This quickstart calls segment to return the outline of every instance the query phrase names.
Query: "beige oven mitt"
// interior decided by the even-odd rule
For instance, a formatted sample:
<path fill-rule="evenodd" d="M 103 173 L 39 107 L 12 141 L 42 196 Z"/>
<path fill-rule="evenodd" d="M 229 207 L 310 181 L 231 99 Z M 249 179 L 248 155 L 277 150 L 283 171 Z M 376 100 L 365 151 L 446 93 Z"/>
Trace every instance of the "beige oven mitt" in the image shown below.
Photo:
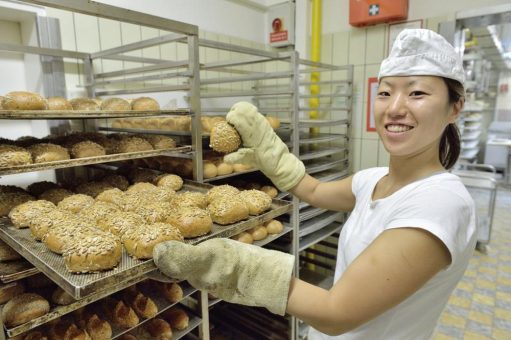
<path fill-rule="evenodd" d="M 294 256 L 225 238 L 216 238 L 205 241 L 195 246 L 176 241 L 169 241 L 161 243 L 155 246 L 153 253 L 154 262 L 162 273 L 177 280 L 186 280 L 193 286 L 198 289 L 207 291 L 214 296 L 229 302 L 252 306 L 264 307 L 275 314 L 284 315 L 286 310 L 288 296 L 294 263 Z"/>
<path fill-rule="evenodd" d="M 244 147 L 235 152 L 224 156 L 224 161 L 228 163 L 241 163 L 255 167 L 262 171 L 281 191 L 287 191 L 297 185 L 305 175 L 305 166 L 296 156 L 289 152 L 288 148 L 276 134 L 264 116 L 260 114 L 255 106 L 247 102 L 239 102 L 234 104 L 226 117 L 227 121 L 235 127 L 242 139 Z"/>

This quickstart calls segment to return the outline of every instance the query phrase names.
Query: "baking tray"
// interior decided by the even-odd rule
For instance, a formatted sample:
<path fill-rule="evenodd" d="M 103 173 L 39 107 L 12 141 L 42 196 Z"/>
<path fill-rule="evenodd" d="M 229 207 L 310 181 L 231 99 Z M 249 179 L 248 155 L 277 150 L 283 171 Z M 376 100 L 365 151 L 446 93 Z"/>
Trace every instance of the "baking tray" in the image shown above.
<path fill-rule="evenodd" d="M 191 151 L 191 146 L 182 146 L 174 148 L 132 152 L 106 155 L 65 160 L 14 166 L 0 168 L 0 176 L 5 175 L 38 171 L 65 168 L 111 162 L 159 156 L 169 156 L 181 154 Z"/>
<path fill-rule="evenodd" d="M 13 226 L 8 218 L 0 218 L 0 238 L 22 255 L 26 259 L 68 293 L 76 299 L 82 298 L 107 287 L 114 286 L 122 282 L 138 276 L 141 276 L 156 269 L 153 260 L 138 260 L 129 256 L 124 249 L 120 264 L 114 269 L 97 273 L 79 274 L 73 274 L 68 272 L 61 256 L 51 252 L 43 243 L 34 241 L 29 228 L 19 229 Z M 195 244 L 215 237 L 230 237 L 248 229 L 252 228 L 287 212 L 291 209 L 291 203 L 273 199 L 271 210 L 258 216 L 250 216 L 248 220 L 225 226 L 214 224 L 210 233 L 200 237 L 185 240 L 186 243 Z M 186 180 L 182 191 L 196 191 L 205 192 L 214 186 Z"/>
<path fill-rule="evenodd" d="M 38 119 L 44 120 L 51 119 L 81 119 L 88 118 L 92 119 L 101 118 L 141 117 L 168 115 L 188 115 L 192 112 L 188 109 L 181 108 L 179 109 L 166 109 L 154 111 L 155 110 L 131 111 L 115 111 L 97 110 L 93 111 L 83 110 L 0 110 L 0 119 L 31 119 L 29 120 Z"/>
<path fill-rule="evenodd" d="M 33 275 L 39 273 L 39 270 L 36 268 L 29 262 L 23 259 L 19 260 L 0 263 L 0 279 L 3 283 L 7 283 L 19 280 Z"/>
<path fill-rule="evenodd" d="M 140 134 L 157 134 L 175 136 L 191 136 L 193 132 L 189 131 L 165 130 L 159 129 L 151 129 L 129 128 L 123 128 L 103 127 L 99 127 L 99 131 L 118 132 L 126 132 Z M 202 138 L 205 139 L 210 137 L 210 133 L 204 132 L 202 134 Z"/>

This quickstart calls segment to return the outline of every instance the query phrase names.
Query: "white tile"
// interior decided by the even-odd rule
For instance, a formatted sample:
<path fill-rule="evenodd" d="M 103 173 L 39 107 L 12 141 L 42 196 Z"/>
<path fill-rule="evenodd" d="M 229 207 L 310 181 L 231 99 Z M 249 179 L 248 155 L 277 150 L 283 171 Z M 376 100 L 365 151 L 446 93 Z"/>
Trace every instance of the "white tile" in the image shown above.
<path fill-rule="evenodd" d="M 119 22 L 107 19 L 99 18 L 98 25 L 99 23 L 100 41 L 101 50 L 104 50 L 117 47 L 121 45 L 121 26 Z M 123 62 L 114 60 L 102 59 L 102 66 L 103 72 L 107 72 L 119 70 L 123 69 Z"/>
<path fill-rule="evenodd" d="M 348 63 L 355 65 L 362 65 L 365 63 L 365 59 L 366 33 L 366 29 L 351 29 L 349 39 L 349 56 Z"/>
<path fill-rule="evenodd" d="M 360 162 L 360 168 L 363 169 L 374 167 L 378 165 L 378 140 L 370 139 L 362 139 Z"/>
<path fill-rule="evenodd" d="M 352 138 L 354 139 L 350 139 L 349 143 L 350 151 L 349 164 L 349 168 L 351 173 L 355 173 L 361 169 L 361 154 L 362 140 L 358 138 Z"/>
<path fill-rule="evenodd" d="M 385 25 L 375 25 L 367 28 L 366 51 L 365 60 L 366 64 L 379 63 L 384 59 L 385 43 Z"/>
<path fill-rule="evenodd" d="M 362 123 L 364 128 L 363 129 L 362 138 L 371 139 L 378 139 L 376 132 L 371 132 L 367 131 L 367 111 L 369 110 L 368 105 L 368 95 L 369 97 L 368 88 L 368 79 L 370 78 L 377 77 L 379 69 L 380 64 L 374 64 L 370 65 L 366 65 L 365 71 L 364 96 L 364 101 L 363 108 L 364 113 L 362 116 L 363 120 Z"/>
<path fill-rule="evenodd" d="M 364 66 L 354 66 L 353 83 L 352 113 L 351 122 L 352 120 L 351 132 L 351 136 L 354 138 L 362 138 L 362 129 L 364 128 L 362 124 L 363 120 L 363 116 L 366 111 L 363 105 L 364 101 L 364 94 L 365 72 Z"/>
<path fill-rule="evenodd" d="M 60 28 L 62 43 L 62 49 L 67 50 L 76 50 L 76 43 L 74 29 L 74 23 L 73 12 L 65 11 L 47 7 L 46 10 L 49 17 L 57 18 L 59 20 Z"/>
<path fill-rule="evenodd" d="M 332 63 L 336 65 L 344 65 L 348 64 L 349 38 L 349 32 L 337 32 L 333 34 L 332 41 L 333 48 L 332 49 Z"/>
<path fill-rule="evenodd" d="M 86 15 L 83 15 L 78 13 L 74 13 L 76 36 L 77 51 L 89 53 L 96 52 L 100 50 L 99 38 L 98 23 L 98 18 Z"/>

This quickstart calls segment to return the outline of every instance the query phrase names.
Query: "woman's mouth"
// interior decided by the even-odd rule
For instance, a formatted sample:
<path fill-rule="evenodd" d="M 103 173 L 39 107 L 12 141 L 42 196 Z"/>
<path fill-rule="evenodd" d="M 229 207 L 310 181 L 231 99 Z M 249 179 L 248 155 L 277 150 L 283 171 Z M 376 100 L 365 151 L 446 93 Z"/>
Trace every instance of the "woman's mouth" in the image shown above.
<path fill-rule="evenodd" d="M 408 125 L 398 124 L 387 124 L 385 127 L 385 128 L 388 132 L 397 133 L 405 132 L 410 130 L 414 128 L 413 127 Z"/>

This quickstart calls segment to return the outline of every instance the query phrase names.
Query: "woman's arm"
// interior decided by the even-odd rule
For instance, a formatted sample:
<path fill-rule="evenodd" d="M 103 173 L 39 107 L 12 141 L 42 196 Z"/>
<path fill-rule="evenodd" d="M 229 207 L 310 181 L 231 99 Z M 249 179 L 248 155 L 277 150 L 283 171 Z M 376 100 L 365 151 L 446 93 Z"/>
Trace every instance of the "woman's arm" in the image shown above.
<path fill-rule="evenodd" d="M 290 191 L 293 195 L 315 207 L 331 210 L 348 212 L 353 210 L 355 203 L 355 197 L 352 191 L 352 180 L 353 176 L 350 176 L 341 180 L 329 182 L 321 182 L 307 174 L 301 180 L 295 187 L 293 187 Z"/>
<path fill-rule="evenodd" d="M 332 335 L 342 334 L 359 326 L 398 304 L 410 296 L 420 288 L 437 273 L 448 266 L 451 261 L 450 253 L 445 245 L 436 236 L 422 229 L 410 227 L 387 230 L 374 240 L 371 245 L 362 252 L 348 268 L 336 284 L 328 291 L 295 278 L 291 285 L 287 307 L 287 312 L 303 320 L 313 327 L 324 333 Z"/>

